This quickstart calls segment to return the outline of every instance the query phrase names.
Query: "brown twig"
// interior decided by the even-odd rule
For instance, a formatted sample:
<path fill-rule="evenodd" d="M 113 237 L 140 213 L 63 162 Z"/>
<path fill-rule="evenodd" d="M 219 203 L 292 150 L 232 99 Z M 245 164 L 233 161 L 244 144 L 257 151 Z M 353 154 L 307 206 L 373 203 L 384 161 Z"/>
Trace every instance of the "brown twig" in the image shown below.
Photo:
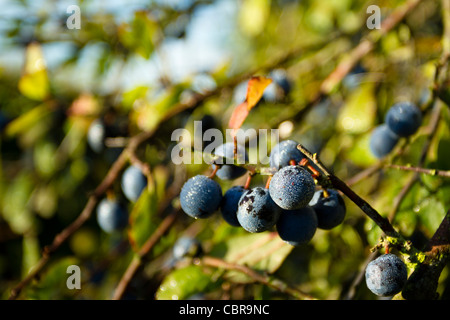
<path fill-rule="evenodd" d="M 180 213 L 180 209 L 176 209 L 163 220 L 153 234 L 146 241 L 141 248 L 133 258 L 122 277 L 117 286 L 115 290 L 113 295 L 112 300 L 120 300 L 125 292 L 130 282 L 141 265 L 143 260 L 145 257 L 159 240 L 169 229 L 173 225 Z"/>
<path fill-rule="evenodd" d="M 429 133 L 426 141 L 423 147 L 418 163 L 418 167 L 422 167 L 424 164 L 431 145 L 432 140 L 436 134 L 440 118 L 440 105 L 439 101 L 436 101 L 434 111 L 429 126 Z M 388 215 L 389 221 L 393 221 L 402 203 L 406 196 L 420 177 L 420 173 L 418 171 L 414 171 L 414 173 L 408 181 L 403 187 L 400 191 L 395 199 L 392 207 Z"/>
<path fill-rule="evenodd" d="M 42 253 L 42 257 L 27 276 L 14 287 L 11 291 L 9 299 L 13 300 L 17 298 L 22 290 L 42 271 L 49 261 L 52 254 L 76 231 L 89 219 L 101 196 L 105 194 L 106 192 L 112 185 L 127 162 L 128 158 L 128 153 L 124 151 L 112 166 L 103 180 L 88 199 L 86 206 L 76 220 L 66 228 L 56 235 L 52 243 L 44 248 Z"/>
<path fill-rule="evenodd" d="M 205 256 L 197 261 L 200 265 L 228 270 L 241 272 L 248 276 L 253 280 L 260 283 L 272 288 L 276 290 L 289 295 L 297 299 L 306 300 L 314 300 L 315 298 L 305 293 L 298 289 L 287 284 L 282 281 L 271 276 L 262 274 L 246 266 L 234 263 L 230 263 L 218 258 L 207 256 Z"/>
<path fill-rule="evenodd" d="M 450 171 L 423 168 L 406 165 L 402 165 L 388 164 L 383 167 L 404 171 L 410 171 L 418 173 L 427 175 L 436 176 L 447 178 L 450 178 Z"/>
<path fill-rule="evenodd" d="M 443 269 L 447 265 L 450 260 L 450 209 L 444 217 L 440 225 L 427 245 L 425 255 L 425 259 L 414 271 L 409 278 L 402 292 L 402 297 L 411 300 L 425 300 L 436 299 L 438 295 L 436 291 L 438 286 L 438 282 Z"/>
<path fill-rule="evenodd" d="M 397 238 L 401 238 L 401 236 L 393 227 L 386 218 L 382 217 L 373 207 L 358 195 L 343 181 L 335 175 L 331 174 L 318 158 L 317 154 L 313 154 L 310 152 L 303 146 L 300 143 L 297 147 L 307 158 L 315 164 L 324 175 L 324 179 L 321 179 L 320 183 L 325 184 L 324 188 L 330 186 L 340 191 L 344 194 L 353 202 L 371 219 L 375 222 L 386 235 Z"/>

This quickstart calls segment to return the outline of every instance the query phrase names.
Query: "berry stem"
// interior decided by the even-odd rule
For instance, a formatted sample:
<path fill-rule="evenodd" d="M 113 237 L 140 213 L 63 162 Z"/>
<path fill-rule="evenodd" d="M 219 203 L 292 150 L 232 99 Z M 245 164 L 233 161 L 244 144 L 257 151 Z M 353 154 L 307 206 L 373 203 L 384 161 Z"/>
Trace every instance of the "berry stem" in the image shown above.
<path fill-rule="evenodd" d="M 246 182 L 244 185 L 244 189 L 247 189 L 245 190 L 249 189 L 251 181 L 252 178 L 254 174 L 250 172 L 249 171 Z"/>
<path fill-rule="evenodd" d="M 313 167 L 310 163 L 308 159 L 304 158 L 298 163 L 301 166 L 308 168 L 311 172 L 312 173 L 312 177 L 316 179 L 319 178 L 320 174 L 320 172 Z"/>
<path fill-rule="evenodd" d="M 220 166 L 216 164 L 215 163 L 215 167 L 213 171 L 208 177 L 211 179 L 213 179 L 215 176 L 217 172 L 220 168 Z"/>
<path fill-rule="evenodd" d="M 269 189 L 270 184 L 272 177 L 272 175 L 270 175 L 267 180 L 265 187 L 267 189 Z"/>

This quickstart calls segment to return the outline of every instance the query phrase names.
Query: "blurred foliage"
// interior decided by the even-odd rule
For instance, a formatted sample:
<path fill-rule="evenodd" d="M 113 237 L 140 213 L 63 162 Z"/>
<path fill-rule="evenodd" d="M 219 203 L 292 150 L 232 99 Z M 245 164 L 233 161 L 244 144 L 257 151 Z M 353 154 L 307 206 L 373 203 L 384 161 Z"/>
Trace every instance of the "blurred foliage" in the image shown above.
<path fill-rule="evenodd" d="M 293 88 L 281 101 L 272 102 L 263 99 L 250 113 L 243 127 L 258 129 L 279 128 L 282 139 L 294 139 L 320 155 L 323 162 L 345 181 L 377 162 L 368 149 L 368 139 L 374 126 L 382 122 L 387 109 L 395 102 L 406 98 L 421 105 L 432 84 L 435 64 L 441 49 L 442 21 L 438 1 L 424 1 L 396 28 L 384 37 L 374 51 L 364 57 L 360 66 L 364 70 L 355 78 L 346 78 L 338 90 L 298 121 L 294 118 L 318 88 L 322 80 L 335 68 L 340 57 L 357 45 L 368 32 L 366 7 L 374 1 L 350 0 L 229 0 L 117 1 L 75 1 L 81 8 L 81 29 L 68 29 L 66 25 L 68 1 L 18 1 L 0 1 L 0 125 L 1 131 L 0 186 L 0 291 L 5 299 L 10 291 L 39 260 L 42 248 L 77 217 L 84 207 L 90 193 L 102 180 L 122 148 L 108 144 L 157 127 L 161 120 L 179 103 L 189 103 L 195 94 L 222 88 L 227 82 L 251 71 L 267 76 L 272 69 L 284 68 Z M 240 262 L 259 271 L 272 273 L 280 279 L 320 299 L 341 299 L 345 297 L 382 232 L 356 206 L 346 199 L 348 211 L 344 223 L 331 231 L 318 230 L 310 244 L 293 248 L 268 234 L 253 234 L 228 226 L 218 214 L 206 220 L 194 221 L 183 214 L 155 246 L 146 258 L 144 267 L 130 284 L 124 299 L 183 299 L 187 298 L 238 299 L 287 299 L 291 297 L 253 282 L 241 273 L 202 268 L 185 262 L 169 265 L 173 243 L 184 233 L 199 239 L 206 253 L 230 262 Z M 92 216 L 52 257 L 52 261 L 37 281 L 33 281 L 21 296 L 27 299 L 109 299 L 135 252 L 156 229 L 170 210 L 158 211 L 159 204 L 169 200 L 169 209 L 178 206 L 178 198 L 167 199 L 170 189 L 195 174 L 209 172 L 207 164 L 174 166 L 169 157 L 175 142 L 170 140 L 173 130 L 186 127 L 192 133 L 193 121 L 205 120 L 204 125 L 225 130 L 235 105 L 235 84 L 219 91 L 195 108 L 184 111 L 164 123 L 155 136 L 139 149 L 139 158 L 151 166 L 153 181 L 136 203 L 126 202 L 120 187 L 120 177 L 108 192 L 125 203 L 130 213 L 130 227 L 121 234 L 104 234 Z M 422 176 L 401 205 L 393 225 L 420 248 L 436 229 L 450 205 L 450 181 L 436 176 Z M 412 173 L 392 170 L 381 170 L 353 188 L 382 214 L 387 215 L 398 193 Z M 445 111 L 424 167 L 449 170 L 450 133 L 448 108 Z M 410 140 L 397 164 L 416 164 L 428 133 L 425 127 L 430 118 L 427 114 L 422 128 Z M 89 125 L 99 118 L 107 127 L 107 147 L 97 154 L 86 142 Z M 81 291 L 66 288 L 67 265 L 80 265 L 82 277 Z M 385 17 L 403 1 L 375 1 Z M 362 282 L 355 289 L 354 299 L 375 299 Z M 448 297 L 448 270 L 441 275 L 439 291 Z M 220 181 L 223 190 L 246 181 L 244 177 L 235 181 Z M 279 64 L 277 58 L 298 48 L 305 49 Z M 265 177 L 256 176 L 251 184 L 265 184 Z"/>

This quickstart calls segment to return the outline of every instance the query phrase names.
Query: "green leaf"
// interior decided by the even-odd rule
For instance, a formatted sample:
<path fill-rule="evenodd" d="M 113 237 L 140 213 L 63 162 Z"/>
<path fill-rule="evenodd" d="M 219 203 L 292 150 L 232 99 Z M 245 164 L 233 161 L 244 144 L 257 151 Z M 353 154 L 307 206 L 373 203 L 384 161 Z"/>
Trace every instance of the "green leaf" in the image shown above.
<path fill-rule="evenodd" d="M 131 109 L 134 103 L 137 99 L 145 98 L 146 95 L 149 89 L 147 86 L 137 86 L 137 87 L 123 93 L 122 98 L 122 105 L 126 107 L 127 109 Z"/>
<path fill-rule="evenodd" d="M 270 12 L 270 8 L 271 0 L 248 0 L 243 2 L 239 12 L 239 22 L 243 32 L 250 36 L 255 36 L 262 32 L 263 30 Z"/>
<path fill-rule="evenodd" d="M 157 224 L 154 219 L 157 211 L 158 205 L 158 200 L 155 188 L 151 187 L 152 188 L 145 188 L 137 201 L 134 205 L 130 215 L 129 221 L 130 221 L 129 237 L 134 246 L 137 250 L 141 247 L 156 228 Z"/>
<path fill-rule="evenodd" d="M 353 134 L 364 133 L 371 129 L 373 126 L 376 115 L 376 101 L 374 93 L 375 86 L 371 81 L 366 83 L 362 83 L 348 98 L 347 102 L 342 107 L 339 113 L 337 121 L 337 128 L 344 132 Z"/>
<path fill-rule="evenodd" d="M 32 175 L 24 170 L 14 180 L 10 182 L 2 197 L 3 209 L 2 211 L 4 220 L 6 220 L 13 231 L 18 234 L 24 234 L 31 231 L 35 224 L 35 217 L 28 204 L 33 190 L 33 180 Z"/>
<path fill-rule="evenodd" d="M 151 20 L 149 14 L 145 11 L 137 11 L 131 25 L 124 24 L 119 27 L 118 34 L 120 40 L 125 47 L 139 54 L 146 59 L 148 59 L 153 51 L 154 45 L 158 40 L 158 25 L 156 21 Z"/>
<path fill-rule="evenodd" d="M 429 234 L 429 236 L 433 235 L 437 229 L 446 213 L 446 209 L 443 204 L 443 203 L 438 200 L 435 196 L 431 196 L 425 198 L 418 202 L 413 211 L 416 212 L 422 225 L 425 227 Z"/>
<path fill-rule="evenodd" d="M 197 293 L 202 293 L 208 290 L 213 285 L 211 276 L 206 274 L 202 270 L 200 266 L 190 265 L 189 266 L 175 270 L 165 277 L 162 283 L 156 293 L 156 300 L 180 300 L 188 298 Z"/>
<path fill-rule="evenodd" d="M 79 261 L 73 257 L 65 257 L 55 262 L 48 267 L 45 272 L 36 283 L 28 288 L 25 293 L 25 296 L 30 299 L 42 300 L 63 299 L 72 299 L 79 290 L 73 289 L 72 290 L 67 288 L 67 280 L 72 274 L 67 272 L 68 267 L 72 265 L 79 265 Z M 81 270 L 81 277 L 83 274 L 83 270 Z"/>
<path fill-rule="evenodd" d="M 37 106 L 25 113 L 21 115 L 8 124 L 6 131 L 6 135 L 9 137 L 13 137 L 19 134 L 30 130 L 30 128 L 34 126 L 40 122 L 50 114 L 51 110 L 47 104 L 42 104 Z"/>
<path fill-rule="evenodd" d="M 218 256 L 228 262 L 246 265 L 256 270 L 272 273 L 276 271 L 282 264 L 294 247 L 284 242 L 280 239 L 276 233 L 266 233 L 247 234 L 234 236 L 223 242 L 216 245 L 212 250 L 211 255 Z M 229 271 L 226 276 L 237 281 L 249 281 L 250 279 L 245 275 L 239 272 Z"/>
<path fill-rule="evenodd" d="M 35 265 L 38 261 L 40 257 L 40 249 L 38 241 L 36 237 L 27 235 L 23 239 L 23 247 L 22 266 L 22 270 L 23 276 L 26 276 Z"/>
<path fill-rule="evenodd" d="M 378 161 L 373 155 L 370 149 L 370 140 L 371 132 L 366 133 L 352 138 L 352 142 L 348 149 L 345 150 L 345 157 L 352 161 L 355 164 L 359 166 L 366 167 L 372 165 Z"/>
<path fill-rule="evenodd" d="M 41 101 L 48 97 L 50 89 L 48 77 L 45 67 L 45 63 L 42 51 L 40 45 L 36 43 L 31 43 L 26 50 L 26 58 L 24 72 L 18 83 L 18 87 L 21 93 L 29 99 Z"/>

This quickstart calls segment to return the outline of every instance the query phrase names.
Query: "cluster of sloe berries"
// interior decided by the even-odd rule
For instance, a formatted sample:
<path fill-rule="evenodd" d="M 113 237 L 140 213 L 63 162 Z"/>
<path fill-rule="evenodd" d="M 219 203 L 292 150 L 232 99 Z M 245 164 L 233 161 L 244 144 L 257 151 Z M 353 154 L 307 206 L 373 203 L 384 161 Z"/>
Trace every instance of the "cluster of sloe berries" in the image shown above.
<path fill-rule="evenodd" d="M 197 175 L 187 180 L 180 191 L 180 201 L 181 207 L 186 214 L 194 218 L 207 218 L 220 209 L 223 219 L 232 226 L 241 227 L 252 234 L 267 231 L 275 227 L 281 239 L 294 246 L 309 243 L 318 228 L 329 230 L 342 223 L 345 217 L 346 211 L 345 204 L 340 194 L 336 190 L 330 189 L 320 189 L 316 191 L 316 185 L 313 175 L 299 163 L 305 158 L 297 147 L 298 143 L 292 140 L 285 140 L 276 145 L 272 150 L 270 156 L 270 166 L 276 169 L 265 187 L 257 186 L 252 188 L 237 185 L 230 188 L 223 195 L 221 185 L 214 180 L 215 176 L 223 180 L 232 180 L 245 174 L 247 170 L 234 164 L 222 164 L 214 176 Z M 215 155 L 233 159 L 234 153 L 234 143 L 226 143 L 216 148 Z M 240 150 L 238 145 L 238 153 L 246 150 Z"/>
<path fill-rule="evenodd" d="M 394 149 L 400 138 L 413 135 L 419 128 L 422 122 L 422 114 L 420 109 L 414 104 L 410 102 L 399 102 L 390 107 L 385 117 L 385 122 L 377 126 L 371 134 L 370 143 L 370 149 L 374 156 L 380 159 L 386 156 Z"/>

